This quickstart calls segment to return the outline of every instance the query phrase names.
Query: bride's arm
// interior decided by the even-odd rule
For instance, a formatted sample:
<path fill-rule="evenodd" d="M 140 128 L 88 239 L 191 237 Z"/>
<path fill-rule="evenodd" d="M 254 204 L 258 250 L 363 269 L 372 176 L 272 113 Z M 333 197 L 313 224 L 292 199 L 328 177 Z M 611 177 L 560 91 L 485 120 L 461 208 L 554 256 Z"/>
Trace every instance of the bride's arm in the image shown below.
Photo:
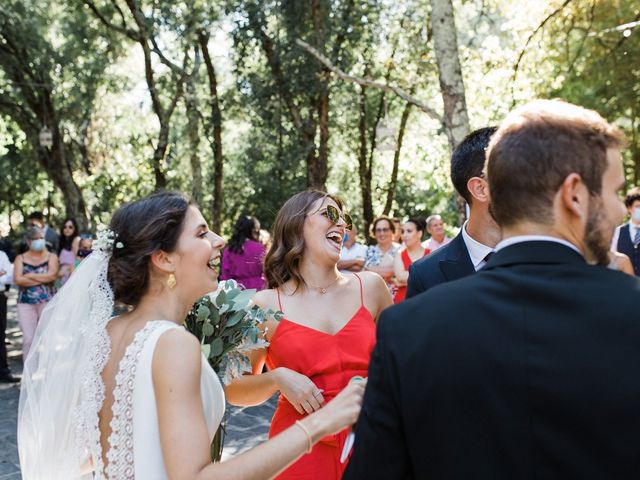
<path fill-rule="evenodd" d="M 169 478 L 173 480 L 196 479 L 254 480 L 271 478 L 308 450 L 310 440 L 313 444 L 324 436 L 339 431 L 356 420 L 361 405 L 364 383 L 359 382 L 349 386 L 324 408 L 302 420 L 304 428 L 294 425 L 266 443 L 226 462 L 213 464 L 209 461 L 210 441 L 205 421 L 200 392 L 201 356 L 199 343 L 195 337 L 181 330 L 171 330 L 160 337 L 153 359 L 153 379 L 157 405 L 160 437 L 164 461 Z"/>

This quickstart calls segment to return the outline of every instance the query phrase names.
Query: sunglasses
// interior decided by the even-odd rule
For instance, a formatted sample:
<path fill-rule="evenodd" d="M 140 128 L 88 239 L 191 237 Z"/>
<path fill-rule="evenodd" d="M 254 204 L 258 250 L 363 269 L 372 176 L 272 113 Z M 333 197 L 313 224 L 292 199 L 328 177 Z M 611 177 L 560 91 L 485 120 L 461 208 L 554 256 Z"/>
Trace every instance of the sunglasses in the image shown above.
<path fill-rule="evenodd" d="M 325 210 L 321 212 L 321 215 L 326 216 L 326 218 L 336 225 L 339 221 L 341 217 L 346 224 L 346 229 L 351 230 L 353 226 L 353 222 L 351 216 L 345 213 L 341 214 L 337 208 L 331 205 L 328 205 Z"/>

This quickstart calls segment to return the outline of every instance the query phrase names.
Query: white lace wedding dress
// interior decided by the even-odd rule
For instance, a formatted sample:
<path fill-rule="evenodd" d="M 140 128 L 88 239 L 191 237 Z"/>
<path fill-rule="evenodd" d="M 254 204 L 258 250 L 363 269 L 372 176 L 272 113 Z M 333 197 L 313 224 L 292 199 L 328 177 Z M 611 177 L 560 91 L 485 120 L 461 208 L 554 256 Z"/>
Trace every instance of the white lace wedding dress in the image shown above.
<path fill-rule="evenodd" d="M 106 396 L 101 374 L 111 353 L 110 342 L 106 328 L 113 311 L 113 293 L 107 278 L 109 253 L 99 249 L 86 258 L 45 309 L 40 320 L 31 350 L 24 367 L 19 405 L 17 434 L 22 476 L 24 480 L 103 480 L 144 479 L 161 480 L 167 478 L 161 450 L 156 403 L 152 378 L 152 362 L 154 350 L 161 335 L 171 329 L 182 327 L 165 320 L 151 321 L 136 334 L 119 364 L 112 408 L 113 414 L 106 471 L 103 462 L 98 416 Z M 212 438 L 223 416 L 225 402 L 222 386 L 206 359 L 202 357 L 201 389 L 203 406 L 209 432 Z M 93 472 L 87 474 L 91 462 Z"/>
<path fill-rule="evenodd" d="M 156 405 L 152 376 L 152 358 L 157 343 L 161 335 L 171 329 L 182 328 L 172 322 L 159 320 L 150 322 L 136 334 L 132 343 L 128 346 L 119 366 L 114 392 L 112 431 L 109 440 L 110 449 L 106 456 L 108 463 L 105 472 L 99 459 L 94 479 L 120 480 L 125 479 L 149 479 L 158 480 L 167 479 L 161 448 Z M 224 413 L 225 402 L 223 389 L 217 376 L 202 355 L 201 394 L 208 430 L 212 439 Z"/>

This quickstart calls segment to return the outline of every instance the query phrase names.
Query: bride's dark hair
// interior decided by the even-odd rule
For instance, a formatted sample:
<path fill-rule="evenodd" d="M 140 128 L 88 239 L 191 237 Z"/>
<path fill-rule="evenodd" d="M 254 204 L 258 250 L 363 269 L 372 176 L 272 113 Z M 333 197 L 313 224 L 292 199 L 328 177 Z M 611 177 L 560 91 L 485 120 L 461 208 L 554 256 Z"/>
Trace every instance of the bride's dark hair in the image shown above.
<path fill-rule="evenodd" d="M 188 208 L 192 203 L 184 194 L 177 192 L 160 192 L 122 206 L 113 215 L 110 228 L 116 235 L 113 252 L 108 268 L 108 277 L 114 293 L 114 300 L 133 306 L 137 305 L 142 297 L 148 291 L 150 272 L 149 267 L 150 257 L 153 252 L 160 250 L 170 252 L 175 251 Z"/>
<path fill-rule="evenodd" d="M 265 275 L 269 288 L 276 288 L 281 286 L 291 278 L 296 282 L 296 289 L 305 283 L 299 272 L 299 267 L 303 254 L 305 245 L 303 235 L 304 224 L 306 217 L 311 211 L 316 201 L 325 198 L 330 198 L 335 201 L 342 211 L 343 203 L 339 198 L 324 192 L 316 190 L 307 190 L 296 194 L 286 201 L 277 214 L 273 227 L 272 245 L 265 258 Z"/>

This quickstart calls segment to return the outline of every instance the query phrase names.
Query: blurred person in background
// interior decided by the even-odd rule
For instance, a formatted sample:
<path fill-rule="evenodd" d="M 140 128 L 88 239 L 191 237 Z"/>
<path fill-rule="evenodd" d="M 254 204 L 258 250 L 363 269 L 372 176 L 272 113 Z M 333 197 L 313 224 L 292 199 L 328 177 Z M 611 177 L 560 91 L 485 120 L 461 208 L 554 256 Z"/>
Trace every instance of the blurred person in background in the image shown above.
<path fill-rule="evenodd" d="M 7 324 L 7 293 L 12 282 L 13 271 L 13 267 L 8 257 L 5 252 L 0 250 L 0 382 L 5 383 L 14 383 L 20 381 L 11 374 L 8 364 L 5 340 L 5 335 Z"/>
<path fill-rule="evenodd" d="M 367 246 L 357 242 L 357 229 L 354 222 L 351 229 L 347 229 L 345 235 L 340 255 L 340 259 L 337 265 L 340 272 L 345 273 L 359 272 L 363 269 L 367 250 Z"/>
<path fill-rule="evenodd" d="M 396 254 L 400 248 L 400 244 L 393 241 L 395 233 L 395 225 L 392 218 L 385 216 L 380 216 L 375 219 L 371 225 L 370 234 L 376 241 L 376 245 L 369 246 L 366 253 L 364 269 L 370 271 L 377 273 L 383 277 L 393 295 L 395 292 L 395 285 L 393 281 L 394 273 L 394 259 Z"/>
<path fill-rule="evenodd" d="M 630 259 L 635 275 L 640 275 L 640 253 L 639 249 L 640 241 L 640 188 L 635 187 L 628 191 L 624 201 L 629 217 L 629 221 L 616 228 L 612 239 L 611 250 L 625 255 Z"/>
<path fill-rule="evenodd" d="M 426 221 L 426 229 L 430 236 L 431 237 L 422 243 L 423 247 L 432 252 L 445 245 L 450 242 L 451 239 L 446 236 L 445 232 L 444 223 L 440 215 L 435 214 L 428 217 Z"/>
<path fill-rule="evenodd" d="M 93 238 L 92 234 L 81 234 L 78 249 L 76 257 L 76 266 L 85 258 L 92 252 Z"/>
<path fill-rule="evenodd" d="M 402 238 L 404 246 L 395 257 L 394 262 L 395 282 L 396 280 L 397 290 L 394 299 L 394 303 L 399 303 L 405 299 L 409 274 L 409 268 L 411 264 L 430 253 L 429 249 L 422 246 L 421 241 L 425 228 L 425 224 L 422 219 L 414 218 L 409 218 L 402 227 Z"/>
<path fill-rule="evenodd" d="M 393 242 L 396 243 L 401 244 L 402 242 L 402 224 L 401 220 L 397 218 L 393 218 L 394 231 L 393 236 Z"/>
<path fill-rule="evenodd" d="M 58 274 L 60 288 L 67 281 L 74 269 L 80 242 L 80 238 L 78 230 L 78 226 L 76 220 L 72 218 L 66 218 L 62 225 L 60 237 L 60 243 L 58 253 L 60 268 Z"/>
<path fill-rule="evenodd" d="M 42 229 L 46 246 L 50 252 L 57 252 L 59 247 L 59 236 L 57 232 L 46 224 L 44 214 L 38 210 L 30 214 L 27 219 L 27 223 L 28 227 L 36 227 Z M 25 251 L 28 245 L 24 244 Z M 23 251 L 20 253 L 24 253 L 24 249 Z"/>
<path fill-rule="evenodd" d="M 261 291 L 265 286 L 263 261 L 266 251 L 263 244 L 259 242 L 260 224 L 254 216 L 241 215 L 236 222 L 232 236 L 222 255 L 222 267 L 220 279 L 224 280 L 233 279 L 246 288 Z"/>
<path fill-rule="evenodd" d="M 20 287 L 18 295 L 17 306 L 18 321 L 23 334 L 23 345 L 22 354 L 24 362 L 28 356 L 39 319 L 46 305 L 53 296 L 53 284 L 58 277 L 59 264 L 57 256 L 47 250 L 43 230 L 32 226 L 26 233 L 27 251 L 17 256 L 15 260 L 13 273 L 14 283 Z"/>

